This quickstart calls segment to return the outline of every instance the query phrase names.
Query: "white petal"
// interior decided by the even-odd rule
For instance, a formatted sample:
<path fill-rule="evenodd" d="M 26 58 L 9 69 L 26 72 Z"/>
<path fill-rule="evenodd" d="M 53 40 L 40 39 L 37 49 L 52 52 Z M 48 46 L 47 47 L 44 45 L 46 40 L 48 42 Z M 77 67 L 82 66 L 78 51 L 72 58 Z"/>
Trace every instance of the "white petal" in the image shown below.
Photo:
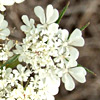
<path fill-rule="evenodd" d="M 25 25 L 22 25 L 21 28 L 21 30 L 25 32 L 29 32 L 30 29 L 28 29 L 30 28 Z"/>
<path fill-rule="evenodd" d="M 69 68 L 77 66 L 77 61 L 70 59 L 72 60 L 69 60 L 68 64 L 65 66 Z"/>
<path fill-rule="evenodd" d="M 83 67 L 79 66 L 79 68 L 81 68 L 83 72 L 84 75 L 87 75 L 87 72 Z"/>
<path fill-rule="evenodd" d="M 39 18 L 41 23 L 44 24 L 45 24 L 45 14 L 43 8 L 39 6 L 38 6 L 34 8 L 35 15 Z"/>
<path fill-rule="evenodd" d="M 57 9 L 54 9 L 53 12 L 53 14 L 49 19 L 47 23 L 48 24 L 54 23 L 58 18 L 59 17 L 59 13 Z"/>
<path fill-rule="evenodd" d="M 54 58 L 54 59 L 55 62 L 59 62 L 61 60 L 58 58 Z"/>
<path fill-rule="evenodd" d="M 21 3 L 25 0 L 15 0 L 16 3 Z"/>
<path fill-rule="evenodd" d="M 69 34 L 68 30 L 64 29 L 60 31 L 62 32 L 59 34 L 61 34 L 61 38 L 63 41 L 67 41 Z"/>
<path fill-rule="evenodd" d="M 26 67 L 23 67 L 20 63 L 19 65 L 18 63 L 17 68 L 20 73 L 24 72 L 25 68 Z"/>
<path fill-rule="evenodd" d="M 46 37 L 45 35 L 42 40 L 44 42 L 46 42 L 48 39 L 47 35 Z"/>
<path fill-rule="evenodd" d="M 84 46 L 85 42 L 83 38 L 81 37 L 78 38 L 70 42 L 70 45 L 74 46 L 78 46 L 79 47 Z"/>
<path fill-rule="evenodd" d="M 50 94 L 54 95 L 58 94 L 58 89 L 59 91 L 58 87 L 54 86 L 49 86 L 48 90 Z"/>
<path fill-rule="evenodd" d="M 56 69 L 56 71 L 55 71 L 58 76 L 61 77 L 62 77 L 63 73 L 64 72 L 60 69 Z"/>
<path fill-rule="evenodd" d="M 59 54 L 60 55 L 61 55 L 65 52 L 65 48 L 61 47 L 60 46 L 58 50 Z"/>
<path fill-rule="evenodd" d="M 12 40 L 10 40 L 7 44 L 9 51 L 14 45 L 14 44 Z"/>
<path fill-rule="evenodd" d="M 0 29 L 3 29 L 7 27 L 8 26 L 8 22 L 4 20 L 4 22 L 3 20 L 0 26 Z"/>
<path fill-rule="evenodd" d="M 47 100 L 55 100 L 54 96 L 48 93 L 49 94 L 45 94 L 47 95 Z"/>
<path fill-rule="evenodd" d="M 71 76 L 67 73 L 62 77 L 62 81 L 64 82 L 66 90 L 72 91 L 75 87 L 75 85 L 74 81 Z"/>
<path fill-rule="evenodd" d="M 7 68 L 6 73 L 8 76 L 12 71 L 12 69 L 11 68 Z"/>
<path fill-rule="evenodd" d="M 18 62 L 22 62 L 23 60 L 23 56 L 19 56 L 18 60 L 20 61 Z M 16 52 L 16 54 L 17 54 L 17 53 Z"/>
<path fill-rule="evenodd" d="M 0 7 L 0 11 L 5 11 L 6 9 L 2 4 Z"/>
<path fill-rule="evenodd" d="M 80 67 L 77 67 L 69 69 L 69 73 L 79 82 L 82 83 L 86 82 L 86 77 L 85 79 L 86 72 L 84 68 Z"/>
<path fill-rule="evenodd" d="M 33 26 L 35 22 L 34 19 L 30 19 L 30 25 Z"/>
<path fill-rule="evenodd" d="M 58 29 L 59 25 L 55 23 L 54 23 L 50 25 L 49 24 L 48 31 L 52 33 L 57 33 L 58 31 Z"/>
<path fill-rule="evenodd" d="M 70 59 L 76 60 L 79 56 L 79 52 L 76 48 L 69 46 L 68 49 L 69 49 Z"/>
<path fill-rule="evenodd" d="M 83 38 L 82 37 L 82 33 L 80 29 L 75 29 L 72 33 L 69 38 L 69 45 L 78 46 L 80 47 L 84 45 L 84 43 L 85 43 Z"/>
<path fill-rule="evenodd" d="M 5 40 L 7 38 L 4 36 L 0 36 L 0 39 Z"/>
<path fill-rule="evenodd" d="M 62 63 L 58 63 L 57 66 L 61 68 L 64 68 L 64 62 L 60 62 Z"/>
<path fill-rule="evenodd" d="M 5 29 L 1 31 L 0 30 L 0 35 L 7 36 L 11 35 L 10 34 L 10 30 L 7 28 Z"/>
<path fill-rule="evenodd" d="M 53 14 L 53 6 L 52 5 L 48 5 L 46 9 L 46 13 L 47 23 L 50 19 L 50 18 Z"/>
<path fill-rule="evenodd" d="M 2 22 L 3 22 L 4 18 L 4 17 L 1 13 L 0 16 L 0 27 Z"/>
<path fill-rule="evenodd" d="M 30 26 L 30 22 L 28 16 L 27 15 L 23 15 L 22 18 L 23 22 L 28 26 Z"/>
<path fill-rule="evenodd" d="M 76 29 L 71 33 L 70 38 L 70 40 L 73 40 L 75 38 L 83 36 L 82 35 L 82 33 L 80 29 Z"/>
<path fill-rule="evenodd" d="M 1 4 L 9 6 L 14 4 L 14 0 L 1 0 Z"/>

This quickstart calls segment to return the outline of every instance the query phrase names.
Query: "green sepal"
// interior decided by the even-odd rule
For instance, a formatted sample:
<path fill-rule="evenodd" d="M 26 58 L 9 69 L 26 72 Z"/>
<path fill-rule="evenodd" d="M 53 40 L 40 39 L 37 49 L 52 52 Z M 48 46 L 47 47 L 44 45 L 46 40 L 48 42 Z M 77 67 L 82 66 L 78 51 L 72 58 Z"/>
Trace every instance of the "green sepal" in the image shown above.
<path fill-rule="evenodd" d="M 62 12 L 61 12 L 59 17 L 57 21 L 55 22 L 58 24 L 59 24 L 66 11 L 70 3 L 69 1 L 63 9 Z"/>
<path fill-rule="evenodd" d="M 87 28 L 90 24 L 90 22 L 89 22 L 81 28 L 79 29 L 82 31 Z"/>
<path fill-rule="evenodd" d="M 11 68 L 15 67 L 19 62 L 18 61 L 19 54 L 18 54 L 16 55 L 15 55 L 12 57 L 2 65 L 1 65 L 0 69 L 3 69 L 4 66 Z"/>

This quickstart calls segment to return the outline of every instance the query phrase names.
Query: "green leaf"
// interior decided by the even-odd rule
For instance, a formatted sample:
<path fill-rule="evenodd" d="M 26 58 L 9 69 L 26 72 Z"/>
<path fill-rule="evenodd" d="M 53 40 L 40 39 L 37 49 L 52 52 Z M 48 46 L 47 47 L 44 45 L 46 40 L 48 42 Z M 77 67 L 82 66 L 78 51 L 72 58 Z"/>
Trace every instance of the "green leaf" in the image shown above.
<path fill-rule="evenodd" d="M 0 61 L 0 67 L 3 63 L 3 61 Z"/>
<path fill-rule="evenodd" d="M 13 68 L 17 66 L 20 62 L 19 63 L 18 57 L 16 60 L 11 63 L 5 66 L 8 68 Z"/>
<path fill-rule="evenodd" d="M 87 68 L 82 66 L 83 65 L 78 64 L 77 68 L 78 67 L 82 67 L 88 72 L 96 76 L 97 76 L 94 72 Z"/>
<path fill-rule="evenodd" d="M 90 22 L 89 22 L 81 28 L 79 29 L 82 31 L 90 25 Z"/>
<path fill-rule="evenodd" d="M 57 21 L 55 22 L 59 24 L 66 11 L 70 3 L 69 1 L 63 9 Z"/>
<path fill-rule="evenodd" d="M 2 65 L 1 65 L 0 69 L 3 69 L 4 66 L 8 67 L 12 68 L 16 66 L 15 65 L 19 62 L 18 61 L 19 54 L 18 54 L 16 55 L 15 55 L 12 57 Z M 16 62 L 16 63 L 15 64 L 15 62 Z M 11 67 L 10 66 L 11 64 Z"/>

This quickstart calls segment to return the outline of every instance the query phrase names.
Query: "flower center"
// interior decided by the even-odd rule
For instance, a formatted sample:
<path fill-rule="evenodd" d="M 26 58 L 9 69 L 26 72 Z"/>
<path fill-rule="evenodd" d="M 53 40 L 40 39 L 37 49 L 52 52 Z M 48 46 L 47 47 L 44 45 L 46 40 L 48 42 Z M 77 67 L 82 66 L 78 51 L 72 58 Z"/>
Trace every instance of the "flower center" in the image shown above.
<path fill-rule="evenodd" d="M 67 47 L 68 45 L 67 41 L 66 43 L 65 41 L 63 44 L 64 47 Z"/>
<path fill-rule="evenodd" d="M 42 25 L 45 27 L 43 28 L 47 28 L 48 25 L 46 24 Z"/>

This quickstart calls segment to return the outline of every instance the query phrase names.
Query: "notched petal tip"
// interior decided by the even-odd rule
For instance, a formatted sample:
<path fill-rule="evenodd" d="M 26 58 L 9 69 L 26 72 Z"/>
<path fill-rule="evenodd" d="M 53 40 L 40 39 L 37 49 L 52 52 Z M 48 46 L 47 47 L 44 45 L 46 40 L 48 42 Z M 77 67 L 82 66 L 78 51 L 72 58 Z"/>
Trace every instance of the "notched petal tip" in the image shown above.
<path fill-rule="evenodd" d="M 27 26 L 31 26 L 30 25 L 29 19 L 27 15 L 23 15 L 22 18 L 22 19 L 25 25 L 26 24 Z"/>
<path fill-rule="evenodd" d="M 84 46 L 85 42 L 82 36 L 82 34 L 81 30 L 77 28 L 78 29 L 75 29 L 72 33 L 69 38 L 69 45 L 81 47 Z"/>
<path fill-rule="evenodd" d="M 43 8 L 40 6 L 36 6 L 34 9 L 34 11 L 35 15 L 39 18 L 41 23 L 44 24 L 45 24 L 45 14 Z"/>

